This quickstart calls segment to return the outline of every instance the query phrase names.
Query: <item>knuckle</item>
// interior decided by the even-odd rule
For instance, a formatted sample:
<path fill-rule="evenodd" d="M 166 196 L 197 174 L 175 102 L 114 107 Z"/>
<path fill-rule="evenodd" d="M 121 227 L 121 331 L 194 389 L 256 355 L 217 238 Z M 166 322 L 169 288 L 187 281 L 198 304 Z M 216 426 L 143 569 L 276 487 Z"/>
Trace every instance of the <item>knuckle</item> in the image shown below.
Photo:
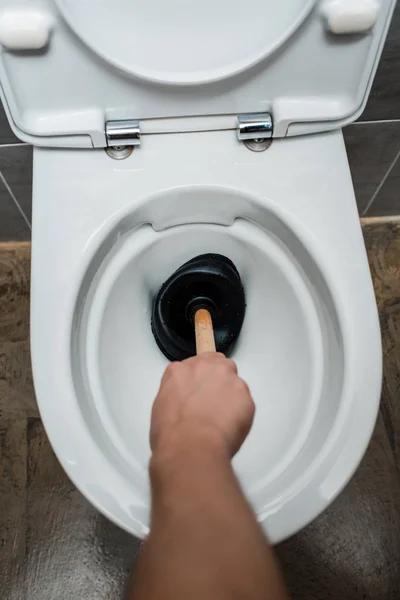
<path fill-rule="evenodd" d="M 250 395 L 249 398 L 250 401 L 249 404 L 249 409 L 251 416 L 252 420 L 253 419 L 256 411 L 256 406 L 254 401 L 252 397 Z"/>
<path fill-rule="evenodd" d="M 229 370 L 230 371 L 236 374 L 238 372 L 236 363 L 231 359 L 226 359 L 226 366 Z"/>
<path fill-rule="evenodd" d="M 199 361 L 200 361 L 204 363 L 218 365 L 222 364 L 222 361 L 225 360 L 225 356 L 221 353 L 215 352 L 206 352 L 208 353 L 201 354 L 199 357 Z"/>
<path fill-rule="evenodd" d="M 237 389 L 243 392 L 244 392 L 248 391 L 248 387 L 246 382 L 242 379 L 239 377 L 237 377 L 236 380 L 236 385 Z"/>
<path fill-rule="evenodd" d="M 213 356 L 211 353 L 203 353 L 188 359 L 187 358 L 188 362 L 192 360 L 193 364 L 199 365 L 203 365 L 208 363 L 212 360 Z"/>
<path fill-rule="evenodd" d="M 181 362 L 171 362 L 166 369 L 164 375 L 166 379 L 174 378 L 179 375 L 182 371 L 183 366 Z"/>

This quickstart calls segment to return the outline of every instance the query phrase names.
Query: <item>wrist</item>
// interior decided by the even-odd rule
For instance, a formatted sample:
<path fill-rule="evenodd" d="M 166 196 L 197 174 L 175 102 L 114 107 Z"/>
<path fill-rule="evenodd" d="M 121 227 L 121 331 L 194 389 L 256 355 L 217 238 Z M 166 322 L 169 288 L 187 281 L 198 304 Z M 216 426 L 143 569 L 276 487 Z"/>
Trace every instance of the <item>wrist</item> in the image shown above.
<path fill-rule="evenodd" d="M 230 464 L 230 456 L 224 441 L 213 426 L 196 423 L 192 425 L 177 426 L 161 435 L 153 452 L 150 463 L 150 474 L 152 479 L 162 479 L 164 474 L 168 477 L 176 470 L 182 471 L 197 468 L 201 465 L 214 464 Z"/>

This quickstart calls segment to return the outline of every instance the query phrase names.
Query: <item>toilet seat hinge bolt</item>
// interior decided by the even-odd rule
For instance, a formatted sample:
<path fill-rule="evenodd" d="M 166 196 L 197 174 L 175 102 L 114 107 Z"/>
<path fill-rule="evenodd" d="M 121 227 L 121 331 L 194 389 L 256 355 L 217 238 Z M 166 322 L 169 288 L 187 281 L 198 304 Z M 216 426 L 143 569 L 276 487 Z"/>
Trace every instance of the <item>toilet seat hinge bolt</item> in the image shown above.
<path fill-rule="evenodd" d="M 119 120 L 117 121 L 107 121 L 105 125 L 105 134 L 107 146 L 108 147 L 133 146 L 140 145 L 141 137 L 141 132 L 139 120 Z"/>
<path fill-rule="evenodd" d="M 248 149 L 258 152 L 266 149 L 272 144 L 273 128 L 273 124 L 272 115 L 269 113 L 251 113 L 247 114 L 238 115 L 237 120 L 237 134 L 238 140 L 244 142 L 244 143 Z"/>

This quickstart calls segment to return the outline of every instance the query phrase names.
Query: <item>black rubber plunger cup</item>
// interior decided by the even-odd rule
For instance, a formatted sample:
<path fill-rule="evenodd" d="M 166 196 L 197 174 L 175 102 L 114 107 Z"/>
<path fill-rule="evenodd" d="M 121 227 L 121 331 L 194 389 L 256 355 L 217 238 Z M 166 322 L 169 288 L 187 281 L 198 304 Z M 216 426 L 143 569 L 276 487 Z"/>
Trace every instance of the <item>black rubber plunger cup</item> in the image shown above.
<path fill-rule="evenodd" d="M 169 360 L 182 360 L 196 354 L 194 323 L 194 314 L 201 308 L 208 310 L 213 321 L 216 350 L 228 355 L 240 333 L 245 313 L 245 294 L 238 271 L 231 260 L 219 254 L 204 254 L 194 258 L 177 269 L 161 287 L 154 301 L 152 315 L 152 331 L 159 348 Z"/>

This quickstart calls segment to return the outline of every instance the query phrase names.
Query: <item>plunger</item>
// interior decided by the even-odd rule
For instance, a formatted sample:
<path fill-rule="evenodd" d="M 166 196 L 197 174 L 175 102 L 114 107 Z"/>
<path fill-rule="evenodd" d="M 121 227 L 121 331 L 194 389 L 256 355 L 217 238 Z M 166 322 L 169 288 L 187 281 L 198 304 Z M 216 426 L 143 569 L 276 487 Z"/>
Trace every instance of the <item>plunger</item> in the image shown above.
<path fill-rule="evenodd" d="M 229 355 L 241 331 L 245 313 L 245 294 L 238 271 L 230 258 L 217 254 L 203 254 L 194 258 L 177 269 L 161 287 L 154 301 L 151 324 L 154 337 L 161 351 L 169 360 L 183 360 L 193 355 L 211 351 L 217 351 Z"/>

